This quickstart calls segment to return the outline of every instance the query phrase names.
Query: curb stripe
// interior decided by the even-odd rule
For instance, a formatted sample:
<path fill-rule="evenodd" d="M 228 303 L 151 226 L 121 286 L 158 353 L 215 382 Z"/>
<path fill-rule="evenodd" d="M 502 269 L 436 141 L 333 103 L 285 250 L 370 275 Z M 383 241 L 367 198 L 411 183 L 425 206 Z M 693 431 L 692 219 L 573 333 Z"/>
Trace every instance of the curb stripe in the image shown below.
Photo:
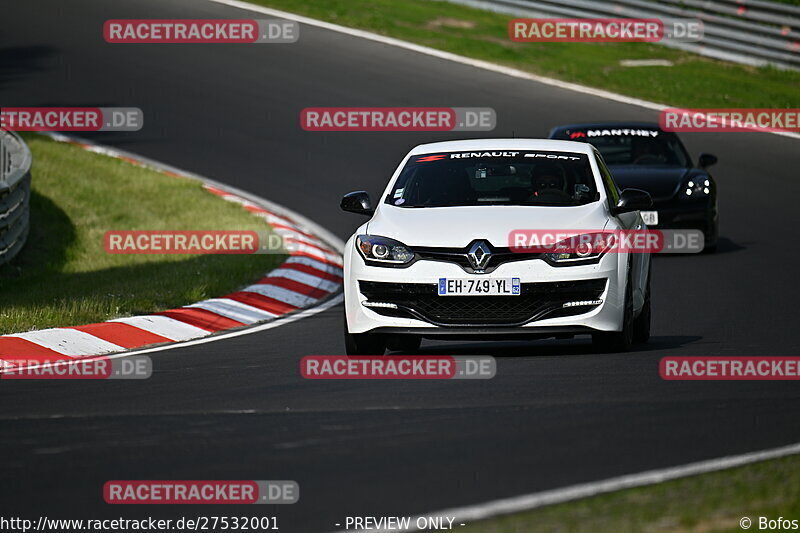
<path fill-rule="evenodd" d="M 267 277 L 272 278 L 283 278 L 294 281 L 329 292 L 333 292 L 337 290 L 341 283 L 323 279 L 315 275 L 293 269 L 286 269 L 281 267 L 271 272 Z"/>
<path fill-rule="evenodd" d="M 314 249 L 300 245 L 297 249 L 292 251 L 290 255 L 300 255 L 309 257 L 316 260 L 328 263 L 341 269 L 342 267 L 342 263 L 338 261 L 338 255 L 330 254 L 325 254 Z"/>
<path fill-rule="evenodd" d="M 98 355 L 118 351 L 122 351 L 124 347 L 109 342 L 84 332 L 68 328 L 52 328 L 28 332 L 8 336 L 25 339 L 63 355 L 72 356 L 85 356 Z"/>
<path fill-rule="evenodd" d="M 334 254 L 336 253 L 326 247 L 315 244 L 306 240 L 292 237 L 286 237 L 285 241 L 292 243 L 296 243 L 299 245 L 314 248 L 327 254 Z"/>
<path fill-rule="evenodd" d="M 272 285 L 286 289 L 315 299 L 319 299 L 328 295 L 333 291 L 328 291 L 321 288 L 310 286 L 300 282 L 285 278 L 280 278 L 264 277 L 256 283 L 259 285 Z"/>
<path fill-rule="evenodd" d="M 170 342 L 170 339 L 131 325 L 123 323 L 118 323 L 106 322 L 104 323 L 92 324 L 67 328 L 81 331 L 122 347 L 127 348 L 133 348 L 151 344 Z"/>
<path fill-rule="evenodd" d="M 204 336 L 209 333 L 205 330 L 175 319 L 164 316 L 149 315 L 147 316 L 138 316 L 121 318 L 108 321 L 114 323 L 121 323 L 128 324 L 161 336 L 173 341 L 184 341 Z"/>
<path fill-rule="evenodd" d="M 291 263 L 287 261 L 279 269 L 289 269 L 310 274 L 319 278 L 334 282 L 341 285 L 344 277 L 324 271 L 305 264 L 294 262 Z"/>
<path fill-rule="evenodd" d="M 187 308 L 201 308 L 242 323 L 251 324 L 276 317 L 277 315 L 230 299 L 222 298 L 217 298 L 202 301 L 185 307 Z"/>
<path fill-rule="evenodd" d="M 255 292 L 241 291 L 224 296 L 224 298 L 239 302 L 262 310 L 271 313 L 278 315 L 285 314 L 300 309 L 298 307 L 270 297 Z"/>
<path fill-rule="evenodd" d="M 47 362 L 57 360 L 65 360 L 71 358 L 60 353 L 23 338 L 15 337 L 5 336 L 0 338 L 0 353 L 4 354 L 3 357 L 13 364 L 15 359 L 26 359 L 35 360 L 41 362 Z"/>
<path fill-rule="evenodd" d="M 286 263 L 291 264 L 302 264 L 337 275 L 343 274 L 343 269 L 341 265 L 334 263 L 322 260 L 316 257 L 301 253 L 291 255 L 287 260 Z"/>
<path fill-rule="evenodd" d="M 281 236 L 289 249 L 289 256 L 284 263 L 265 275 L 255 284 L 227 295 L 148 315 L 118 318 L 101 323 L 34 331 L 0 337 L 0 370 L 15 367 L 13 359 L 34 365 L 78 357 L 97 356 L 158 344 L 192 341 L 219 331 L 267 322 L 310 306 L 340 290 L 343 280 L 343 258 L 327 242 L 342 244 L 337 238 L 313 222 L 299 215 L 288 216 L 281 213 L 283 208 L 244 191 L 228 192 L 226 186 L 167 165 L 108 147 L 86 143 L 60 134 L 46 134 L 56 141 L 67 143 L 88 151 L 117 159 L 173 177 L 199 181 L 209 193 L 238 204 L 271 226 L 273 232 Z M 162 350 L 170 346 L 161 346 L 153 349 Z M 325 241 L 317 235 L 325 235 Z"/>
<path fill-rule="evenodd" d="M 317 298 L 310 297 L 278 286 L 266 284 L 256 284 L 245 288 L 242 292 L 253 292 L 271 298 L 298 308 L 305 307 L 317 301 Z"/>
<path fill-rule="evenodd" d="M 309 233 L 303 231 L 295 227 L 284 224 L 285 223 L 273 222 L 275 223 L 270 223 L 274 230 L 277 232 L 281 230 L 291 231 L 291 232 L 299 234 L 316 241 L 319 240 L 315 236 Z"/>
<path fill-rule="evenodd" d="M 155 313 L 157 315 L 166 316 L 195 326 L 210 332 L 214 332 L 241 326 L 245 324 L 203 309 L 179 308 Z"/>

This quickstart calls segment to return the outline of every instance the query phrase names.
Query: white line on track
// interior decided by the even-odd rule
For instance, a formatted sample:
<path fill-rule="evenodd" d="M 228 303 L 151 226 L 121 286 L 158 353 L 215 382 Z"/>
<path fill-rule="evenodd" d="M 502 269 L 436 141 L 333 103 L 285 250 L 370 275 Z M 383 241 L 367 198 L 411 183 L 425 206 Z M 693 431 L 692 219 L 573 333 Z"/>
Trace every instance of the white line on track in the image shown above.
<path fill-rule="evenodd" d="M 498 516 L 527 511 L 546 506 L 568 502 L 611 492 L 661 483 L 681 478 L 724 470 L 762 461 L 793 455 L 800 454 L 800 442 L 786 446 L 692 463 L 683 465 L 633 474 L 551 490 L 496 500 L 478 504 L 429 512 L 419 516 L 455 517 L 454 524 L 458 524 L 478 521 Z M 395 533 L 399 531 L 419 531 L 416 529 L 392 529 Z M 390 530 L 371 530 L 374 533 L 385 533 Z M 414 524 L 417 517 L 412 517 L 409 523 Z"/>
<path fill-rule="evenodd" d="M 666 105 L 656 103 L 615 93 L 534 74 L 516 69 L 478 60 L 366 31 L 347 27 L 279 10 L 251 4 L 237 0 L 207 0 L 212 2 L 249 11 L 282 18 L 348 35 L 365 39 L 458 63 L 502 74 L 521 79 L 529 80 L 559 88 L 658 111 L 671 107 Z M 771 133 L 800 140 L 800 133 L 786 132 L 759 132 L 763 133 Z"/>

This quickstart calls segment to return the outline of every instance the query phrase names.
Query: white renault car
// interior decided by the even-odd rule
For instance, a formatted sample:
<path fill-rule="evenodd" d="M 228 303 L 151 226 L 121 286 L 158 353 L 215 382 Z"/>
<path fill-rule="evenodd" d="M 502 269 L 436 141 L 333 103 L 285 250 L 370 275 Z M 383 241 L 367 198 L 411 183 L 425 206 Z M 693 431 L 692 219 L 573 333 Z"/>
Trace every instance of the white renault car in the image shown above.
<path fill-rule="evenodd" d="M 631 189 L 619 191 L 599 152 L 588 143 L 531 139 L 487 139 L 443 142 L 416 146 L 401 162 L 380 198 L 373 204 L 365 191 L 352 192 L 342 198 L 341 209 L 370 217 L 347 242 L 344 255 L 345 341 L 348 355 L 382 355 L 386 349 L 409 351 L 418 349 L 422 338 L 468 339 L 565 338 L 589 334 L 599 351 L 625 351 L 635 342 L 647 342 L 650 329 L 650 254 L 611 250 L 604 244 L 557 252 L 515 247 L 509 237 L 522 231 L 571 232 L 589 236 L 617 230 L 646 230 L 639 211 L 653 204 L 647 192 Z"/>

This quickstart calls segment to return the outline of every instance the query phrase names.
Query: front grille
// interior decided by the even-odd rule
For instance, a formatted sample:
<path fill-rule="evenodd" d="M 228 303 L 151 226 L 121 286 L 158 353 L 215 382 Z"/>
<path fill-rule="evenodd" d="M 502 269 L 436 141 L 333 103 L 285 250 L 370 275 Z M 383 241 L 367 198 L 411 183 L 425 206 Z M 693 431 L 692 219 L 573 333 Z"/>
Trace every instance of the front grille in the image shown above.
<path fill-rule="evenodd" d="M 469 247 L 463 249 L 459 248 L 438 248 L 414 247 L 414 251 L 419 259 L 454 263 L 458 265 L 468 273 L 473 273 L 475 272 L 467 256 L 467 251 Z M 481 272 L 490 273 L 503 263 L 541 258 L 544 255 L 540 253 L 514 252 L 509 248 L 497 248 L 491 247 L 491 255 L 485 267 Z"/>
<path fill-rule="evenodd" d="M 585 306 L 564 308 L 562 304 L 572 301 L 598 299 L 605 289 L 606 278 L 588 280 L 534 283 L 521 283 L 520 296 L 438 296 L 436 284 L 394 283 L 359 281 L 360 290 L 370 301 L 394 303 L 398 309 L 370 308 L 375 312 L 387 316 L 417 318 L 436 325 L 461 326 L 487 325 L 506 326 L 520 325 L 536 320 L 558 316 L 567 316 L 585 313 L 597 306 Z"/>

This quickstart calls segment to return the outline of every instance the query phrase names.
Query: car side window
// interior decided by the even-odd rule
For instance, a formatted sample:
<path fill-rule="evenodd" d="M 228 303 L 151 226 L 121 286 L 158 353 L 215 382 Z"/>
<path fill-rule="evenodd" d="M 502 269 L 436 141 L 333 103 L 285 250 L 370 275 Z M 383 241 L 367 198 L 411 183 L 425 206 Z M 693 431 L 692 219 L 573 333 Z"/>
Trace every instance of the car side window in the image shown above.
<path fill-rule="evenodd" d="M 619 200 L 620 194 L 611 174 L 601 156 L 598 152 L 595 152 L 596 159 L 610 204 L 610 208 L 616 206 Z"/>

